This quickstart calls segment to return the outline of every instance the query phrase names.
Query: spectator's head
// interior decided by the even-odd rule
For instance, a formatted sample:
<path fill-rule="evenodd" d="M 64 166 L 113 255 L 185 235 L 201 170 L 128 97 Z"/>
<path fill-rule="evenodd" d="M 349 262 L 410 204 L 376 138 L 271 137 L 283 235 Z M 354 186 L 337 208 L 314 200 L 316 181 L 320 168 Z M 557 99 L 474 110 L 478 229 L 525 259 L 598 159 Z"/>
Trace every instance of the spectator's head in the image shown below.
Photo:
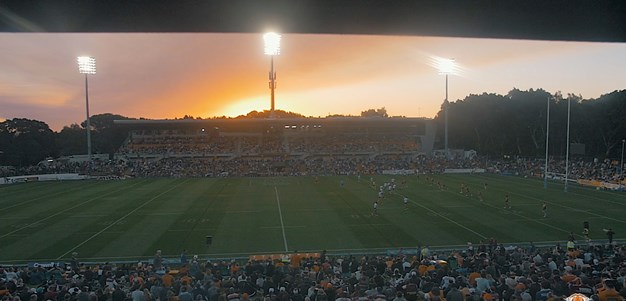
<path fill-rule="evenodd" d="M 613 279 L 606 279 L 603 281 L 603 285 L 607 288 L 611 289 L 615 289 L 617 284 L 617 281 Z"/>

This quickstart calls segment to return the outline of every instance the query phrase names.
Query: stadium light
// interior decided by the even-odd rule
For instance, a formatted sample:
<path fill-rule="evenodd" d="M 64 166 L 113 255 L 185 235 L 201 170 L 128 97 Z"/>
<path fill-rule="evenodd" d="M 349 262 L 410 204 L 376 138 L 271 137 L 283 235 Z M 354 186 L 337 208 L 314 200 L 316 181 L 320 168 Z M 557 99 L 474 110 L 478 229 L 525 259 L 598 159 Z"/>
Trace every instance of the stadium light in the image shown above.
<path fill-rule="evenodd" d="M 276 72 L 274 70 L 274 56 L 279 55 L 280 53 L 280 47 L 281 35 L 273 32 L 270 32 L 263 35 L 265 47 L 265 54 L 271 56 L 271 65 L 269 75 L 269 87 L 271 91 L 271 104 L 270 117 L 274 117 L 275 103 Z"/>
<path fill-rule="evenodd" d="M 544 189 L 547 189 L 548 165 L 549 161 L 548 151 L 549 137 L 549 128 L 550 122 L 549 124 L 550 116 L 550 98 L 552 97 L 548 97 L 547 102 L 546 133 L 545 157 L 544 181 Z"/>
<path fill-rule="evenodd" d="M 569 166 L 569 150 L 570 144 L 569 140 L 570 134 L 570 123 L 571 101 L 571 97 L 568 97 L 568 111 L 567 124 L 566 153 L 566 165 L 565 169 L 566 169 L 565 177 L 565 181 L 564 192 L 568 192 L 568 186 Z"/>
<path fill-rule="evenodd" d="M 91 135 L 90 131 L 91 129 L 90 122 L 89 106 L 88 87 L 88 75 L 92 74 L 96 74 L 96 65 L 95 58 L 86 56 L 81 56 L 77 58 L 78 65 L 80 74 L 85 74 L 85 88 L 86 110 L 86 118 L 87 140 L 87 149 L 89 164 L 91 167 L 92 155 Z"/>
<path fill-rule="evenodd" d="M 457 67 L 454 59 L 437 58 L 435 64 L 440 73 L 445 75 L 445 89 L 444 112 L 444 134 L 445 136 L 444 141 L 444 145 L 446 158 L 449 158 L 448 139 L 448 109 L 449 105 L 448 94 L 448 75 L 452 74 L 456 71 Z"/>

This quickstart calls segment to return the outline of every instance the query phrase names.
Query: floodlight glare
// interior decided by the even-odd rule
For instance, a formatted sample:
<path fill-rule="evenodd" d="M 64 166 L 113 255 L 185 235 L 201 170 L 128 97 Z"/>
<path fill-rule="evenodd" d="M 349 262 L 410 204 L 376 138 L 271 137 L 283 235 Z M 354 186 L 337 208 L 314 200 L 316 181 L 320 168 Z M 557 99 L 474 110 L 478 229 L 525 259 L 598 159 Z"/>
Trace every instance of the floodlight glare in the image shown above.
<path fill-rule="evenodd" d="M 456 71 L 457 67 L 454 59 L 437 58 L 436 61 L 437 68 L 441 74 L 454 74 Z"/>
<path fill-rule="evenodd" d="M 81 56 L 77 58 L 77 60 L 78 64 L 80 73 L 83 74 L 96 74 L 96 65 L 95 58 L 86 56 Z"/>
<path fill-rule="evenodd" d="M 280 46 L 281 34 L 270 32 L 263 35 L 264 43 L 265 45 L 264 52 L 266 55 L 270 55 L 271 59 L 270 64 L 269 81 L 269 87 L 271 91 L 271 100 L 270 117 L 273 118 L 274 116 L 275 102 L 274 97 L 276 85 L 276 73 L 274 70 L 274 56 L 279 55 L 280 53 Z"/>
<path fill-rule="evenodd" d="M 265 54 L 268 55 L 279 55 L 280 53 L 280 45 L 281 35 L 273 32 L 269 32 L 271 33 L 266 33 L 263 37 L 265 44 Z"/>

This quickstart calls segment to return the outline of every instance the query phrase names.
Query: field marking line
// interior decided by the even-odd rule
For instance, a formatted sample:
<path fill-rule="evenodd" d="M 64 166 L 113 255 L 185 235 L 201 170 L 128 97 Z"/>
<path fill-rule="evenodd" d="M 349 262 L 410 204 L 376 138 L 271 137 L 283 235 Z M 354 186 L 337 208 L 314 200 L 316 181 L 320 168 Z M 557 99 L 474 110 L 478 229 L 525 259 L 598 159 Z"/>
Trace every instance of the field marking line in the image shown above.
<path fill-rule="evenodd" d="M 626 206 L 626 203 L 622 202 L 619 202 L 601 198 L 595 196 L 587 195 L 570 191 L 569 193 L 584 197 L 591 198 L 622 206 Z M 596 193 L 601 193 L 615 195 L 615 193 L 609 191 L 603 190 L 595 191 L 590 189 L 592 188 L 583 186 L 582 185 L 578 186 L 573 185 L 568 187 L 583 191 L 588 191 Z M 532 181 L 534 181 L 534 179 L 527 178 L 523 178 L 523 180 Z M 524 183 L 524 185 L 531 186 L 535 187 L 532 184 Z M 552 188 L 549 189 L 557 190 L 558 189 Z"/>
<path fill-rule="evenodd" d="M 99 214 L 94 214 L 90 215 L 86 214 L 87 215 L 71 215 L 68 217 L 75 218 L 85 218 L 100 217 L 104 217 L 109 215 Z"/>
<path fill-rule="evenodd" d="M 197 231 L 214 230 L 218 228 L 212 227 L 214 228 L 210 228 L 186 229 L 171 229 L 165 230 L 168 232 L 190 232 Z"/>
<path fill-rule="evenodd" d="M 88 200 L 75 205 L 71 207 L 48 216 L 35 222 L 26 225 L 8 233 L 4 234 L 0 236 L 0 239 L 8 236 L 27 228 L 29 228 L 32 226 L 57 216 L 68 211 L 103 197 L 117 192 L 123 190 L 130 188 L 137 185 L 142 182 L 138 182 L 129 187 L 124 187 L 98 196 Z"/>
<path fill-rule="evenodd" d="M 257 210 L 241 210 L 239 211 L 226 211 L 223 213 L 228 214 L 234 214 L 251 213 L 259 213 L 263 211 Z"/>
<path fill-rule="evenodd" d="M 413 200 L 410 200 L 410 202 L 434 214 L 434 215 L 444 219 L 470 232 L 475 234 L 484 239 L 487 239 L 487 237 L 478 232 L 475 231 L 462 224 L 447 217 L 425 206 L 424 206 Z M 395 195 L 402 196 L 402 195 L 396 192 L 394 192 Z"/>
<path fill-rule="evenodd" d="M 552 228 L 562 232 L 568 233 L 572 232 L 540 221 L 530 217 L 528 217 L 511 210 L 506 211 L 508 212 L 512 215 L 517 216 L 526 220 L 546 226 L 550 228 Z M 490 204 L 486 202 L 479 203 L 498 210 L 499 210 L 503 209 L 498 206 Z M 507 192 L 508 193 L 514 195 L 522 195 L 517 193 Z M 505 190 L 499 188 L 497 190 L 503 191 Z M 540 203 L 537 203 L 537 206 L 540 206 Z M 515 204 L 513 204 L 513 207 L 515 207 Z M 542 200 L 534 198 L 537 200 Z M 531 198 L 533 197 L 528 197 Z"/>
<path fill-rule="evenodd" d="M 354 227 L 371 226 L 391 226 L 394 224 L 388 223 L 369 223 L 367 224 L 348 224 L 345 226 L 350 227 Z"/>
<path fill-rule="evenodd" d="M 56 260 L 60 260 L 68 254 L 72 252 L 92 239 L 114 226 L 119 222 L 129 216 L 133 213 L 140 209 L 154 200 L 163 195 L 178 187 L 184 183 L 189 181 L 188 179 L 174 186 L 145 202 L 122 217 L 112 223 L 103 229 L 93 235 L 87 239 L 75 246 L 71 249 L 57 258 Z"/>
<path fill-rule="evenodd" d="M 598 200 L 622 206 L 626 206 L 626 203 L 614 201 L 606 199 L 601 198 L 594 196 L 582 194 L 570 191 L 569 193 L 588 198 L 592 198 Z M 587 191 L 585 187 L 576 186 L 572 185 L 571 187 L 578 190 Z M 614 193 L 607 191 L 602 190 L 598 191 L 593 191 L 592 189 L 592 192 L 599 192 L 607 194 L 615 195 Z M 487 177 L 491 179 L 495 179 L 502 182 L 506 180 L 502 180 L 495 177 L 491 177 L 483 175 L 482 177 Z M 529 183 L 524 183 L 522 184 L 530 187 L 535 188 L 536 188 L 536 186 Z M 533 179 L 521 178 L 520 179 L 520 180 L 531 181 L 533 181 Z M 549 188 L 549 189 L 558 191 L 562 191 L 561 189 Z"/>
<path fill-rule="evenodd" d="M 279 226 L 263 226 L 265 227 L 260 227 L 258 228 L 265 229 L 271 229 L 282 228 Z M 286 226 L 283 228 L 304 228 L 308 227 L 304 225 L 301 225 L 297 226 Z"/>
<path fill-rule="evenodd" d="M 289 252 L 288 247 L 286 236 L 285 229 L 280 202 L 278 191 L 276 186 L 274 186 L 278 208 L 280 220 L 282 231 L 283 238 L 285 250 L 285 252 Z"/>
<path fill-rule="evenodd" d="M 186 213 L 184 212 L 173 212 L 169 213 L 165 212 L 163 213 L 140 213 L 137 215 L 148 216 L 165 216 L 178 215 L 182 215 Z"/>
<path fill-rule="evenodd" d="M 571 231 L 566 230 L 541 221 L 534 218 L 528 217 L 518 213 L 512 211 L 508 211 L 513 215 L 527 220 L 536 223 L 558 230 L 565 233 L 571 233 Z M 534 199 L 540 201 L 544 201 L 544 200 L 530 196 L 524 195 L 519 193 L 511 192 L 506 191 L 500 188 L 497 189 L 497 190 L 506 192 L 512 195 L 516 195 L 525 198 Z M 501 209 L 500 207 L 483 202 L 484 205 L 490 207 L 497 209 Z M 546 201 L 546 203 L 552 204 L 552 202 Z M 502 182 L 504 180 L 496 179 Z M 540 203 L 537 203 L 537 206 L 540 206 Z M 582 210 L 581 210 L 581 212 L 587 212 Z M 567 206 L 562 206 L 567 208 Z M 607 216 L 603 218 L 608 218 Z M 581 236 L 576 234 L 574 235 Z M 571 207 L 568 208 L 572 209 Z"/>
<path fill-rule="evenodd" d="M 588 210 L 576 208 L 568 206 L 555 203 L 554 202 L 543 199 L 538 198 L 531 196 L 518 193 L 514 192 L 507 192 L 513 195 L 522 196 L 520 197 L 525 198 L 532 199 L 540 201 L 544 201 L 549 204 L 551 204 L 555 206 L 565 208 L 571 210 L 575 210 L 579 212 L 583 212 L 592 215 L 621 223 L 626 223 L 626 221 L 613 218 L 600 214 L 595 213 Z M 498 189 L 501 190 L 503 189 Z"/>
<path fill-rule="evenodd" d="M 0 194 L 1 192 L 3 196 L 11 197 L 15 195 L 19 195 L 24 193 L 24 190 L 29 190 L 18 186 L 13 186 L 9 184 L 10 185 L 0 185 Z M 48 181 L 44 182 L 37 182 L 42 186 L 49 186 L 51 185 L 51 181 Z M 10 190 L 11 186 L 15 188 L 15 190 L 11 191 L 2 191 L 5 190 Z M 22 184 L 29 184 L 27 183 L 19 183 Z M 1 206 L 3 202 L 0 202 Z"/>
<path fill-rule="evenodd" d="M 300 209 L 292 210 L 292 212 L 321 212 L 332 211 L 332 209 L 318 208 L 313 208 L 309 209 Z"/>
<path fill-rule="evenodd" d="M 51 197 L 57 195 L 70 192 L 74 192 L 75 191 L 84 189 L 86 187 L 77 187 L 76 189 L 70 190 L 65 190 L 39 197 L 33 198 L 35 199 L 28 200 L 9 206 L 4 206 L 0 208 L 0 212 L 13 208 L 18 206 L 36 201 L 42 199 L 46 198 L 46 199 Z M 95 183 L 90 183 L 93 184 Z M 91 185 L 94 186 L 96 185 Z"/>

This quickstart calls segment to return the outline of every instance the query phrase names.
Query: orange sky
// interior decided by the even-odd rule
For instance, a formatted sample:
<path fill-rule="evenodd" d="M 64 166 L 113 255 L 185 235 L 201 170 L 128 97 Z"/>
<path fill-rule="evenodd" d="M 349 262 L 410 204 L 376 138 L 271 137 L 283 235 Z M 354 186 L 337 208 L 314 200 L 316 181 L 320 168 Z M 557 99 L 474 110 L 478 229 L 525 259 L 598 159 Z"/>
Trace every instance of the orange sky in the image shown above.
<path fill-rule="evenodd" d="M 391 115 L 435 117 L 445 95 L 445 80 L 431 65 L 432 56 L 455 58 L 461 70 L 460 74 L 450 77 L 449 99 L 453 101 L 472 94 L 487 92 L 505 94 L 515 87 L 521 89 L 542 88 L 552 93 L 557 92 L 580 94 L 585 98 L 595 98 L 605 93 L 625 88 L 626 44 L 528 41 L 395 36 L 319 35 L 283 34 L 280 56 L 274 58 L 277 77 L 276 108 L 312 116 L 325 116 L 329 114 L 357 114 L 366 109 L 385 107 Z M 42 120 L 56 130 L 72 123 L 78 123 L 85 119 L 84 77 L 77 71 L 76 56 L 87 55 L 96 57 L 98 74 L 89 77 L 90 114 L 115 113 L 130 117 L 163 118 L 181 117 L 187 114 L 201 117 L 232 116 L 269 108 L 268 72 L 270 60 L 263 53 L 262 34 L 94 34 L 1 33 L 0 42 L 0 119 L 20 117 Z"/>

